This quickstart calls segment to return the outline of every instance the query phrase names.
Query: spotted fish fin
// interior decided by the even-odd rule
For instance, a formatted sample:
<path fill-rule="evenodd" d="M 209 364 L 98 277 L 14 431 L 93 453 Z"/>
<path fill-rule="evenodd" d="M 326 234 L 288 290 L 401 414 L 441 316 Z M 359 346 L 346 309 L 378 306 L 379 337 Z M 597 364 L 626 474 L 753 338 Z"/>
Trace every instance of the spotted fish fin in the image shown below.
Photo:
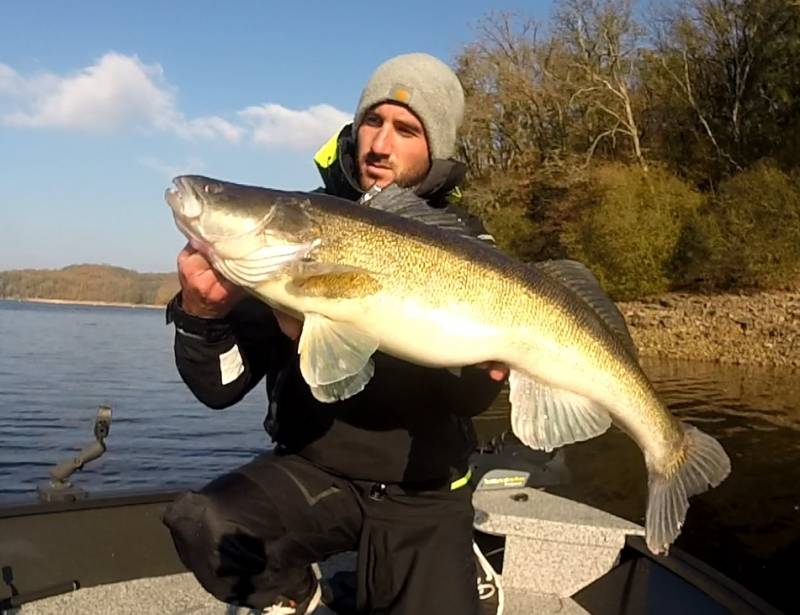
<path fill-rule="evenodd" d="M 594 310 L 594 311 L 617 336 L 634 359 L 638 357 L 638 351 L 632 338 L 624 318 L 614 302 L 607 295 L 596 278 L 588 268 L 578 261 L 562 259 L 543 261 L 533 263 L 533 267 L 547 275 L 569 289 Z"/>
<path fill-rule="evenodd" d="M 432 207 L 423 199 L 409 189 L 400 187 L 395 184 L 392 184 L 372 194 L 368 199 L 361 198 L 369 207 L 375 208 L 441 228 L 471 238 L 471 234 L 464 221 L 454 214 L 445 210 Z"/>
<path fill-rule="evenodd" d="M 371 356 L 378 348 L 378 341 L 350 324 L 333 321 L 319 314 L 309 313 L 305 317 L 298 348 L 301 372 L 316 398 L 324 402 L 330 402 L 346 399 L 360 392 L 370 380 L 374 371 Z"/>
<path fill-rule="evenodd" d="M 593 438 L 605 432 L 611 426 L 611 417 L 607 411 L 587 398 L 542 384 L 515 370 L 511 370 L 509 378 L 510 387 L 511 423 L 514 434 L 525 444 L 535 449 L 549 451 L 564 445 Z"/>

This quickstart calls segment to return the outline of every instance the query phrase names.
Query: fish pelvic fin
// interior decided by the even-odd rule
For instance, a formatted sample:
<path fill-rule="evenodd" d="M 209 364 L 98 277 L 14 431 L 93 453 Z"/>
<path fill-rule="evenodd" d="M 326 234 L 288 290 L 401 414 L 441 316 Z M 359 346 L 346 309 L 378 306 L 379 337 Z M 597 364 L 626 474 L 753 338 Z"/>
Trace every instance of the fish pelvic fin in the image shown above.
<path fill-rule="evenodd" d="M 684 431 L 683 447 L 676 460 L 666 471 L 657 471 L 648 462 L 648 476 L 649 494 L 645 525 L 647 546 L 655 554 L 667 554 L 670 545 L 677 537 L 683 525 L 689 505 L 688 498 L 718 485 L 729 475 L 731 466 L 729 458 L 717 440 L 689 424 L 681 424 Z"/>
<path fill-rule="evenodd" d="M 325 385 L 311 386 L 310 389 L 315 399 L 324 403 L 331 403 L 349 398 L 362 391 L 371 379 L 374 373 L 374 363 L 370 358 L 364 367 L 354 375 L 333 383 Z"/>
<path fill-rule="evenodd" d="M 378 347 L 378 340 L 366 334 L 352 324 L 337 322 L 317 313 L 307 313 L 304 318 L 304 323 L 298 346 L 301 373 L 317 399 L 324 402 L 331 402 L 346 399 L 360 392 L 370 380 L 374 372 L 374 368 L 371 357 Z"/>
<path fill-rule="evenodd" d="M 512 369 L 509 375 L 511 411 L 511 423 L 514 434 L 525 444 L 535 449 L 549 451 L 564 445 L 593 438 L 605 432 L 611 426 L 611 417 L 605 409 L 589 399 L 562 389 L 554 388 L 538 382 L 524 374 Z"/>

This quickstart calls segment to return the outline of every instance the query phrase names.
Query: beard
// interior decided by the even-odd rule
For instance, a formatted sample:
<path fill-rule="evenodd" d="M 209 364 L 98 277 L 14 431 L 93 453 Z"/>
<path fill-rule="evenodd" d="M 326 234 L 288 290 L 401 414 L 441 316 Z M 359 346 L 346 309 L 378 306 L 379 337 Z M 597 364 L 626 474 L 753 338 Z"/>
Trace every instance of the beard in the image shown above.
<path fill-rule="evenodd" d="M 421 184 L 427 175 L 430 167 L 427 163 L 424 165 L 420 165 L 419 167 L 405 170 L 395 176 L 395 183 L 402 188 L 413 188 Z"/>
<path fill-rule="evenodd" d="M 368 151 L 363 157 L 359 165 L 359 172 L 361 175 L 361 169 L 370 164 L 376 164 L 380 166 L 388 167 L 393 172 L 393 178 L 392 182 L 403 188 L 412 189 L 422 183 L 428 173 L 430 165 L 427 159 L 413 166 L 404 169 L 398 170 L 395 164 L 388 164 L 384 158 L 375 156 Z M 367 175 L 363 175 L 358 179 L 362 189 L 366 191 L 374 185 L 377 181 Z"/>

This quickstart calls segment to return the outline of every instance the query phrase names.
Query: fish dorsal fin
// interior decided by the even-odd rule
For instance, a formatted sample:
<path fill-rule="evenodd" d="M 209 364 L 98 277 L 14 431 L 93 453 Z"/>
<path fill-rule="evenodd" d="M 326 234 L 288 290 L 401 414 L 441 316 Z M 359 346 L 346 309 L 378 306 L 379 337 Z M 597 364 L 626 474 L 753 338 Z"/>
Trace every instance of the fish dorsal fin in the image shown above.
<path fill-rule="evenodd" d="M 412 219 L 469 237 L 471 236 L 464 222 L 456 214 L 432 207 L 423 199 L 409 189 L 399 187 L 397 184 L 392 184 L 378 191 L 374 188 L 366 193 L 360 201 L 370 207 Z"/>
<path fill-rule="evenodd" d="M 569 289 L 593 309 L 594 311 L 617 336 L 628 351 L 634 358 L 638 358 L 638 351 L 622 314 L 614 303 L 605 292 L 596 278 L 586 266 L 577 261 L 562 259 L 537 262 L 532 265 L 540 271 Z"/>

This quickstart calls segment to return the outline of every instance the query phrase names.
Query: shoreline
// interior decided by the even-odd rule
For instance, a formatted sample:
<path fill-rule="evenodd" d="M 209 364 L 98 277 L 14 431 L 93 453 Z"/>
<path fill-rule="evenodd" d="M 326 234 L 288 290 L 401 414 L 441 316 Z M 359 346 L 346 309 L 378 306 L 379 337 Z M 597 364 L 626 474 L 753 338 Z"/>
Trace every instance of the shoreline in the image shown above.
<path fill-rule="evenodd" d="M 164 309 L 167 305 L 147 304 L 140 304 L 121 302 L 88 301 L 61 299 L 33 298 L 9 297 L 2 297 L 0 300 L 5 301 L 11 301 L 25 303 L 38 303 L 62 305 L 91 306 L 89 307 L 116 307 L 133 308 L 156 309 Z"/>
<path fill-rule="evenodd" d="M 641 356 L 645 357 L 712 362 L 724 364 L 800 368 L 800 290 L 741 293 L 710 294 L 675 292 L 617 304 L 624 317 Z M 153 309 L 164 309 L 165 305 L 55 299 L 7 297 L 1 300 L 46 304 Z"/>
<path fill-rule="evenodd" d="M 641 356 L 716 362 L 726 364 L 800 368 L 800 290 L 725 294 L 669 293 L 637 301 L 621 302 L 617 304 L 627 323 Z"/>

